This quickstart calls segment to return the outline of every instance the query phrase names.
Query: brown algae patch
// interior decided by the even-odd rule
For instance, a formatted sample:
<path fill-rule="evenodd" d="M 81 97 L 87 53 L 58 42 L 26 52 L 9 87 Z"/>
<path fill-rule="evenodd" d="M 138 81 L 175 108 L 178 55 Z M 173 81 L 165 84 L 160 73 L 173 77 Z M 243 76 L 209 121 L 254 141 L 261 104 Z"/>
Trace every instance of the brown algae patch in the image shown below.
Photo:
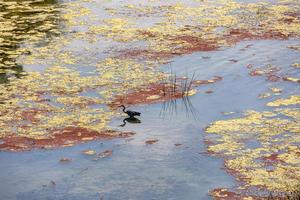
<path fill-rule="evenodd" d="M 159 140 L 157 139 L 149 139 L 151 140 L 147 140 L 146 139 L 145 144 L 150 145 L 157 143 Z"/>
<path fill-rule="evenodd" d="M 284 107 L 275 109 L 272 111 L 259 112 L 255 111 L 249 111 L 245 113 L 243 117 L 217 121 L 212 123 L 206 130 L 208 143 L 208 153 L 225 158 L 225 166 L 229 173 L 233 175 L 236 179 L 240 181 L 240 186 L 238 190 L 243 194 L 248 194 L 254 196 L 262 192 L 258 197 L 263 197 L 271 191 L 276 197 L 276 194 L 289 193 L 296 189 L 300 180 L 300 163 L 298 158 L 300 154 L 300 150 L 299 146 L 300 140 L 300 112 L 299 108 L 294 108 Z M 299 96 L 292 96 L 286 99 L 280 99 L 266 104 L 272 107 L 295 105 L 300 103 L 297 98 Z"/>

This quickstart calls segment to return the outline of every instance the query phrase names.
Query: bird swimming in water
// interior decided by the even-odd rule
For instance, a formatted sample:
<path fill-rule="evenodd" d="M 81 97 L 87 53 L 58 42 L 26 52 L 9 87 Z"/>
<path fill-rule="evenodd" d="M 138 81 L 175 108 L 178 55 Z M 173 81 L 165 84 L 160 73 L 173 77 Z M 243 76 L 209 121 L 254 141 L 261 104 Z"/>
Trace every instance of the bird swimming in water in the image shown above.
<path fill-rule="evenodd" d="M 130 118 L 133 118 L 135 116 L 140 116 L 141 113 L 139 112 L 129 110 L 125 111 L 126 107 L 123 105 L 122 105 L 118 107 L 123 107 L 123 112 L 127 114 Z"/>

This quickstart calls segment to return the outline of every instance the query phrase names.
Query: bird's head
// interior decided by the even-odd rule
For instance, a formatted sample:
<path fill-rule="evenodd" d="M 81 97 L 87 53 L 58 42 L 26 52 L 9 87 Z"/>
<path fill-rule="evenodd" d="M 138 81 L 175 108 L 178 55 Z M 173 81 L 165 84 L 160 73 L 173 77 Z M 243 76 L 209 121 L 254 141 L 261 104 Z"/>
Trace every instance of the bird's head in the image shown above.
<path fill-rule="evenodd" d="M 121 105 L 117 107 L 121 107 L 125 108 L 125 106 L 124 105 Z"/>

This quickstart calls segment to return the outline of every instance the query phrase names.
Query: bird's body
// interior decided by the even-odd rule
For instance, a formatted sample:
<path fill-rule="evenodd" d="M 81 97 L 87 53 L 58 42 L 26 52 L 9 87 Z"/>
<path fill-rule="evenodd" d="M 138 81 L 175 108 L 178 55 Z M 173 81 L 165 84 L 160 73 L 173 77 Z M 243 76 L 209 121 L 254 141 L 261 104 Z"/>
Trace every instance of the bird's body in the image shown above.
<path fill-rule="evenodd" d="M 133 118 L 135 116 L 140 116 L 141 113 L 139 112 L 128 110 L 126 111 L 125 109 L 127 108 L 123 105 L 122 105 L 119 107 L 123 107 L 123 112 L 127 114 L 130 118 Z"/>

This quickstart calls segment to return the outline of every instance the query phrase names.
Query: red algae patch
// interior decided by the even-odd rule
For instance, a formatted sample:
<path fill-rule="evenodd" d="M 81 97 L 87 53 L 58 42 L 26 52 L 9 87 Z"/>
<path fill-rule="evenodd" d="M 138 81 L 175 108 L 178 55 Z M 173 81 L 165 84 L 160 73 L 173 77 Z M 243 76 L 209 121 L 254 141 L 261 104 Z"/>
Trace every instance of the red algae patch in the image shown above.
<path fill-rule="evenodd" d="M 218 49 L 219 47 L 217 44 L 217 42 L 212 40 L 206 40 L 199 37 L 194 36 L 190 35 L 181 35 L 183 36 L 178 36 L 170 38 L 171 42 L 172 41 L 180 42 L 186 44 L 185 46 L 177 48 L 176 51 L 179 55 L 188 54 L 198 51 L 213 51 Z"/>
<path fill-rule="evenodd" d="M 272 66 L 271 64 L 265 65 L 267 66 L 257 67 L 256 68 L 251 64 L 249 64 L 245 67 L 250 70 L 249 75 L 254 77 L 257 76 L 261 76 L 265 77 L 267 81 L 275 82 L 282 81 L 287 81 L 296 83 L 300 83 L 300 79 L 295 77 L 287 77 L 287 76 L 280 73 L 281 69 L 280 67 Z"/>
<path fill-rule="evenodd" d="M 224 188 L 217 188 L 211 191 L 210 190 L 210 195 L 212 196 L 214 200 L 242 200 L 240 199 L 249 200 L 266 200 L 270 198 L 266 197 L 265 198 L 260 196 L 249 195 L 236 192 L 233 192 L 228 190 Z"/>
<path fill-rule="evenodd" d="M 150 85 L 145 88 L 142 88 L 122 96 L 116 96 L 118 97 L 114 100 L 112 105 L 117 105 L 124 104 L 131 105 L 138 104 L 142 104 L 146 103 L 147 104 L 161 102 L 167 101 L 173 99 L 180 98 L 182 97 L 182 93 L 178 91 L 175 91 L 175 93 L 169 94 L 165 91 L 172 88 L 172 86 L 169 86 L 163 83 L 158 83 L 160 84 L 154 84 Z"/>
<path fill-rule="evenodd" d="M 119 51 L 119 55 L 115 57 L 119 59 L 138 58 L 142 58 L 152 60 L 169 59 L 173 57 L 174 55 L 178 55 L 176 53 L 167 51 L 157 51 L 142 49 L 126 49 L 128 50 Z"/>
<path fill-rule="evenodd" d="M 202 52 L 215 51 L 220 49 L 222 45 L 219 44 L 221 40 L 230 45 L 234 45 L 239 42 L 247 40 L 255 40 L 278 39 L 283 40 L 289 37 L 279 32 L 273 31 L 267 31 L 257 34 L 262 31 L 256 30 L 232 29 L 227 32 L 229 33 L 222 36 L 211 39 L 205 39 L 198 36 L 188 35 L 165 36 L 164 40 L 169 41 L 169 49 L 162 50 L 148 49 L 138 49 L 138 48 L 119 51 L 117 58 L 142 58 L 158 60 L 163 59 L 170 59 L 174 57 L 174 56 L 190 54 L 196 52 Z M 139 33 L 149 39 L 158 37 L 158 35 L 146 31 L 142 31 Z M 239 60 L 232 59 L 228 61 L 235 63 Z M 244 48 L 248 48 L 252 46 L 247 46 Z"/>
<path fill-rule="evenodd" d="M 145 49 L 130 49 L 120 52 L 120 54 L 117 58 L 134 58 L 139 57 L 151 59 L 169 59 L 175 56 L 179 55 L 190 54 L 197 51 L 211 51 L 218 50 L 219 46 L 216 41 L 203 39 L 199 37 L 190 35 L 179 35 L 177 36 L 166 36 L 165 40 L 170 42 L 170 47 L 172 47 L 168 50 L 153 49 L 149 50 Z M 146 31 L 145 31 L 141 31 L 140 33 L 148 38 L 155 38 L 159 36 Z M 180 45 L 180 44 L 184 44 L 185 45 Z"/>
<path fill-rule="evenodd" d="M 280 164 L 284 164 L 285 163 L 284 161 L 280 159 L 279 154 L 275 153 L 272 154 L 268 156 L 264 156 L 260 159 L 262 159 L 264 164 L 266 165 L 264 166 L 273 166 L 273 167 L 279 164 L 280 162 Z M 267 171 L 271 172 L 274 170 L 271 169 Z"/>
<path fill-rule="evenodd" d="M 254 30 L 236 29 L 231 29 L 228 34 L 224 36 L 224 39 L 230 44 L 235 44 L 242 41 L 247 40 L 258 40 L 275 39 L 279 39 L 284 40 L 282 39 L 287 39 L 289 38 L 285 35 L 279 32 L 273 31 L 265 31 L 259 34 L 257 34 L 261 31 L 257 30 L 253 29 Z"/>
<path fill-rule="evenodd" d="M 229 191 L 226 189 L 217 188 L 217 189 L 212 190 L 210 193 L 210 195 L 214 197 L 215 200 L 238 200 L 242 199 L 242 196 L 236 193 Z"/>
<path fill-rule="evenodd" d="M 267 81 L 276 82 L 280 81 L 282 79 L 280 74 L 278 73 L 282 70 L 280 69 L 282 68 L 274 66 L 270 65 L 271 64 L 261 67 L 253 68 L 253 66 L 252 64 L 248 64 L 246 67 L 252 70 L 249 73 L 250 76 L 265 76 Z"/>
<path fill-rule="evenodd" d="M 121 59 L 128 58 L 144 58 L 152 60 L 155 60 L 170 59 L 175 56 L 189 54 L 199 51 L 206 51 L 204 52 L 217 50 L 220 48 L 219 47 L 215 41 L 205 40 L 198 37 L 187 35 L 181 35 L 183 36 L 178 36 L 169 38 L 165 38 L 169 41 L 174 43 L 174 47 L 168 50 L 157 50 L 151 49 L 153 50 L 141 49 L 130 49 L 124 50 L 119 52 L 119 54 L 116 58 L 123 58 Z M 185 45 L 178 46 L 178 42 L 179 44 L 183 44 Z"/>
<path fill-rule="evenodd" d="M 201 85 L 212 84 L 222 80 L 222 77 L 218 76 L 214 76 L 213 78 L 206 80 L 189 80 L 184 77 L 180 78 L 180 77 L 172 81 L 176 83 L 157 83 L 151 84 L 135 90 L 124 95 L 119 95 L 112 101 L 111 106 L 113 107 L 118 106 L 124 104 L 129 105 L 144 104 L 148 104 L 161 102 L 165 102 L 173 99 L 177 99 L 181 98 L 185 96 L 190 96 L 196 93 L 196 90 L 192 88 L 194 88 Z"/>
<path fill-rule="evenodd" d="M 117 138 L 125 138 L 133 135 L 135 133 L 129 132 L 119 132 L 111 130 L 102 131 L 100 132 L 88 130 L 84 128 L 76 127 L 68 127 L 60 130 L 56 130 L 51 132 L 49 137 L 40 139 L 36 138 L 31 138 L 22 136 L 10 135 L 2 139 L 2 143 L 0 145 L 0 150 L 11 151 L 24 151 L 33 149 L 37 148 L 38 149 L 52 149 L 61 147 L 65 147 L 72 146 L 76 144 L 83 143 L 93 140 L 97 140 Z"/>
<path fill-rule="evenodd" d="M 32 109 L 28 109 L 21 112 L 21 118 L 24 120 L 32 122 L 37 122 L 40 120 L 35 117 L 39 114 L 46 112 L 48 111 L 39 109 L 34 108 L 30 108 Z"/>

